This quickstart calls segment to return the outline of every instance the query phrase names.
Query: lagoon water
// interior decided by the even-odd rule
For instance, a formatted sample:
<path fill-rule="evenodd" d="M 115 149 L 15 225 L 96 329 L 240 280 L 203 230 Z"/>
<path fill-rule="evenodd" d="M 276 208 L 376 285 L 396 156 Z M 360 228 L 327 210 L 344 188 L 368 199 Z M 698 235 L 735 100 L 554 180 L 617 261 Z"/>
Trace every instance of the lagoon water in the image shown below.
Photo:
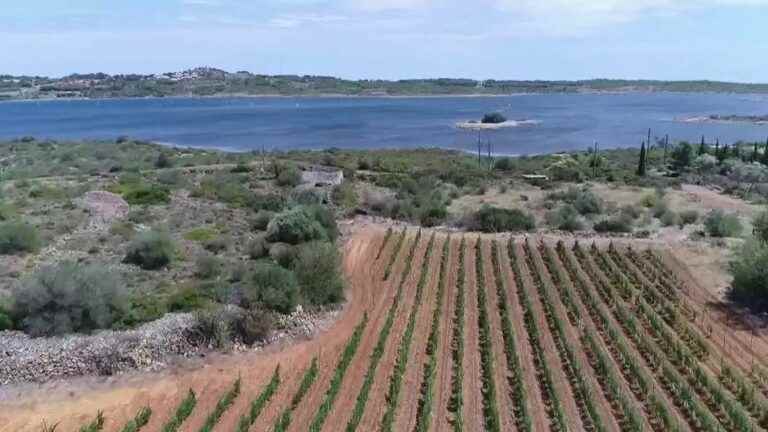
<path fill-rule="evenodd" d="M 768 115 L 768 95 L 645 93 L 622 94 L 564 94 L 493 97 L 343 98 L 184 98 L 0 102 L 0 139 L 28 136 L 62 139 L 110 139 L 123 135 L 176 145 L 236 150 L 265 149 L 378 148 L 442 147 L 471 151 L 476 148 L 477 133 L 459 130 L 454 126 L 457 122 L 480 118 L 484 112 L 499 111 L 511 119 L 537 119 L 540 124 L 483 132 L 483 139 L 491 140 L 496 154 L 529 154 L 588 148 L 596 139 L 602 148 L 638 146 L 650 127 L 655 137 L 669 134 L 672 140 L 700 141 L 701 134 L 724 143 L 740 140 L 765 140 L 768 135 L 768 125 L 708 123 L 682 123 L 674 119 L 715 114 Z"/>

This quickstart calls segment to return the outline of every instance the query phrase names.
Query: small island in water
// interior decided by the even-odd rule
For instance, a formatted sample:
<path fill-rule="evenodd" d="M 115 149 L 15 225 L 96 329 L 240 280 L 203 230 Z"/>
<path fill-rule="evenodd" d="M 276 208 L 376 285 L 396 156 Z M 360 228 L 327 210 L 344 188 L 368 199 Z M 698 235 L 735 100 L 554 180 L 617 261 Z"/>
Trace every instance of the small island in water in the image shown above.
<path fill-rule="evenodd" d="M 460 129 L 471 130 L 492 130 L 506 128 L 525 126 L 530 126 L 540 124 L 541 122 L 537 120 L 524 119 L 520 120 L 508 120 L 505 116 L 497 112 L 485 114 L 480 121 L 474 120 L 465 121 L 456 123 L 456 127 Z"/>
<path fill-rule="evenodd" d="M 678 120 L 687 123 L 706 123 L 710 122 L 725 123 L 748 123 L 758 125 L 768 125 L 768 115 L 716 115 L 687 117 Z"/>

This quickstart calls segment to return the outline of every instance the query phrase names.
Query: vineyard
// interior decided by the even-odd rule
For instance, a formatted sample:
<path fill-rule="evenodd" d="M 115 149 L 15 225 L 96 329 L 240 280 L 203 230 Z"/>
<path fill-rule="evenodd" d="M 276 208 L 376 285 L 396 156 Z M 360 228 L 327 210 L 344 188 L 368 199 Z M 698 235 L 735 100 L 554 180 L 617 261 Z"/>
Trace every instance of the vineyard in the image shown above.
<path fill-rule="evenodd" d="M 314 339 L 243 359 L 231 356 L 212 368 L 158 379 L 136 391 L 105 391 L 103 396 L 56 407 L 57 416 L 45 416 L 47 430 L 68 431 L 409 431 L 768 431 L 768 343 L 758 335 L 748 339 L 733 333 L 728 324 L 711 312 L 692 279 L 664 251 L 632 247 L 629 243 L 597 245 L 590 243 L 393 228 L 367 228 L 346 243 L 344 264 L 349 284 L 348 303 L 335 325 Z M 0 426 L 1 431 L 42 430 L 39 406 L 30 411 Z"/>

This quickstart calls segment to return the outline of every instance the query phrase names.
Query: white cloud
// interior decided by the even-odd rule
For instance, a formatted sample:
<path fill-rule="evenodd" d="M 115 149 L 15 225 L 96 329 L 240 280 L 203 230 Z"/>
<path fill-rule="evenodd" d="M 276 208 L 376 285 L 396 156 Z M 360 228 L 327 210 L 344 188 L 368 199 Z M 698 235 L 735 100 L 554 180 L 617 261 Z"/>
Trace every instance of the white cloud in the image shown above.
<path fill-rule="evenodd" d="M 220 5 L 219 1 L 215 0 L 181 0 L 181 3 L 185 5 L 196 6 L 218 6 Z"/>
<path fill-rule="evenodd" d="M 400 9 L 414 9 L 426 7 L 436 2 L 432 0 L 347 0 L 347 3 L 351 6 L 355 8 L 371 11 L 395 10 Z"/>
<path fill-rule="evenodd" d="M 347 16 L 326 14 L 305 14 L 303 15 L 281 15 L 270 20 L 269 24 L 274 27 L 285 28 L 292 28 L 300 26 L 304 24 L 311 23 L 317 24 L 338 22 L 347 20 Z"/>

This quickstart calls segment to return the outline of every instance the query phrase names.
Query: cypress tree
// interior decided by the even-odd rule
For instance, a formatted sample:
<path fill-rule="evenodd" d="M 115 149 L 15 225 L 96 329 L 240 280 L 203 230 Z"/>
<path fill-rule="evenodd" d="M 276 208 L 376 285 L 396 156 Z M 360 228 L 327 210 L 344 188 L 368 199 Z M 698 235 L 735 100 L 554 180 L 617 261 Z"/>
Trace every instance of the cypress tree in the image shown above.
<path fill-rule="evenodd" d="M 705 138 L 702 134 L 701 142 L 698 150 L 698 154 L 699 156 L 703 155 L 707 153 Z"/>
<path fill-rule="evenodd" d="M 754 162 L 758 161 L 759 155 L 758 144 L 759 143 L 755 142 L 752 154 L 750 158 L 750 162 Z"/>
<path fill-rule="evenodd" d="M 768 139 L 766 139 L 766 143 L 764 148 L 763 150 L 762 159 L 761 161 L 763 164 L 768 166 Z"/>
<path fill-rule="evenodd" d="M 646 172 L 646 148 L 644 140 L 641 145 L 641 147 L 638 167 L 637 174 L 639 176 L 645 176 Z"/>

